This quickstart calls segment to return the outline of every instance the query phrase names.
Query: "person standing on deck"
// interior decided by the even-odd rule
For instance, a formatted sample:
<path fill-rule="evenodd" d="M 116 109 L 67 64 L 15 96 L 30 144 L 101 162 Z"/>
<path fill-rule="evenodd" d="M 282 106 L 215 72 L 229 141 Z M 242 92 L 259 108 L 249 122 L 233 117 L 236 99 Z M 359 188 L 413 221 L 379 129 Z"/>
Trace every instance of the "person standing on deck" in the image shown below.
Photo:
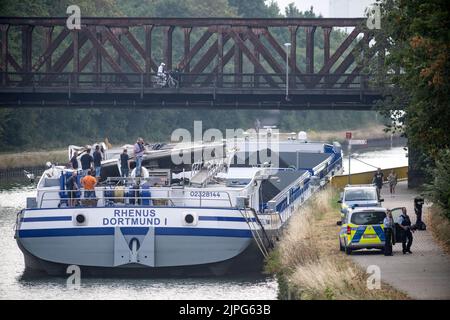
<path fill-rule="evenodd" d="M 78 168 L 78 161 L 77 156 L 78 158 L 78 153 L 79 152 L 75 151 L 71 159 L 70 160 L 71 165 L 74 170 L 77 170 Z"/>
<path fill-rule="evenodd" d="M 75 206 L 77 202 L 76 195 L 76 191 L 78 190 L 77 177 L 77 171 L 73 171 L 71 177 L 67 179 L 66 184 L 66 188 L 68 192 L 69 200 L 69 206 Z"/>
<path fill-rule="evenodd" d="M 89 170 L 87 175 L 81 179 L 81 183 L 85 191 L 84 192 L 84 197 L 87 199 L 91 198 L 95 198 L 95 187 L 97 183 L 97 179 L 92 176 L 91 174 L 91 170 Z"/>
<path fill-rule="evenodd" d="M 136 143 L 134 146 L 134 153 L 136 161 L 136 170 L 135 175 L 136 177 L 140 177 L 141 175 L 141 169 L 144 152 L 145 150 L 144 141 L 142 138 L 138 138 Z"/>
<path fill-rule="evenodd" d="M 372 183 L 376 185 L 378 199 L 380 199 L 381 195 L 381 190 L 383 185 L 384 175 L 380 168 L 379 167 L 377 171 L 374 175 L 373 178 Z"/>
<path fill-rule="evenodd" d="M 90 169 L 92 164 L 94 160 L 92 156 L 90 154 L 91 149 L 89 147 L 87 150 L 86 148 L 86 153 L 80 158 L 81 166 L 82 166 L 83 176 L 85 176 L 88 174 L 88 170 Z"/>
<path fill-rule="evenodd" d="M 100 150 L 100 146 L 98 145 L 97 145 L 93 154 L 93 160 L 95 171 L 95 176 L 97 179 L 97 181 L 100 177 L 101 167 L 101 162 L 103 159 L 102 154 Z"/>
<path fill-rule="evenodd" d="M 121 169 L 122 177 L 128 177 L 129 175 L 129 156 L 127 153 L 127 149 L 124 149 L 122 154 L 120 156 Z"/>

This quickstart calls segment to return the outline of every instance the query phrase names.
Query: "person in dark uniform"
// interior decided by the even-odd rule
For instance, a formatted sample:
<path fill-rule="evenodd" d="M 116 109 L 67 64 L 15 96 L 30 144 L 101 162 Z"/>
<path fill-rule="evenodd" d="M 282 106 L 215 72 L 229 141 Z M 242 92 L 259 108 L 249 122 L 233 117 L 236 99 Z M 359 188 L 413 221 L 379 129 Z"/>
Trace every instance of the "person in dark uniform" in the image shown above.
<path fill-rule="evenodd" d="M 383 222 L 384 226 L 385 240 L 385 247 L 384 252 L 385 256 L 391 256 L 392 254 L 392 243 L 393 231 L 394 223 L 391 211 L 387 209 L 386 216 Z"/>
<path fill-rule="evenodd" d="M 86 149 L 86 153 L 85 154 L 81 156 L 80 160 L 83 172 L 83 176 L 85 176 L 88 174 L 88 170 L 90 169 L 92 164 L 94 160 L 92 156 L 90 154 L 91 149 L 87 148 L 89 149 Z"/>
<path fill-rule="evenodd" d="M 378 168 L 377 172 L 375 172 L 372 183 L 376 185 L 378 199 L 380 199 L 381 195 L 381 190 L 383 185 L 384 175 L 380 168 Z"/>
<path fill-rule="evenodd" d="M 67 179 L 66 184 L 66 188 L 68 192 L 69 198 L 69 206 L 75 206 L 77 202 L 76 195 L 76 191 L 78 190 L 77 177 L 77 171 L 73 171 L 71 177 Z"/>
<path fill-rule="evenodd" d="M 130 164 L 129 163 L 129 156 L 127 152 L 127 149 L 124 149 L 122 154 L 120 156 L 121 169 L 122 177 L 128 177 L 129 175 Z"/>
<path fill-rule="evenodd" d="M 102 154 L 100 151 L 100 147 L 101 146 L 97 145 L 93 154 L 93 160 L 95 173 L 95 177 L 99 180 L 101 171 L 101 162 L 103 159 Z"/>
<path fill-rule="evenodd" d="M 424 222 L 422 220 L 422 209 L 424 204 L 424 200 L 422 197 L 418 196 L 414 198 L 414 208 L 416 216 L 416 221 L 415 225 L 416 229 L 421 230 L 426 230 L 426 226 Z"/>
<path fill-rule="evenodd" d="M 412 245 L 413 239 L 413 237 L 412 232 L 415 231 L 411 229 L 411 221 L 408 215 L 407 214 L 407 210 L 403 206 L 402 211 L 402 215 L 400 215 L 398 223 L 402 230 L 403 230 L 402 241 L 402 248 L 403 254 L 409 253 L 411 254 L 412 253 L 410 249 Z"/>
<path fill-rule="evenodd" d="M 74 170 L 77 170 L 78 168 L 78 163 L 77 156 L 78 158 L 78 153 L 79 152 L 75 151 L 71 159 L 70 160 L 71 165 Z"/>

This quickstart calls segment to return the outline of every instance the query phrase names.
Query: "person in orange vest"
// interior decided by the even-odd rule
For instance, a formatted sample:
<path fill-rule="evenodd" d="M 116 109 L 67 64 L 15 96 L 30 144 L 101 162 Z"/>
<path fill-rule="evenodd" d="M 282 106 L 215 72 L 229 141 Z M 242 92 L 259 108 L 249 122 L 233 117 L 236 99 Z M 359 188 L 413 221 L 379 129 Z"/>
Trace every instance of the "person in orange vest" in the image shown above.
<path fill-rule="evenodd" d="M 92 171 L 90 168 L 87 175 L 81 179 L 81 183 L 84 189 L 84 197 L 85 199 L 89 199 L 96 198 L 95 191 L 95 187 L 97 184 L 97 180 L 96 178 L 92 176 Z"/>

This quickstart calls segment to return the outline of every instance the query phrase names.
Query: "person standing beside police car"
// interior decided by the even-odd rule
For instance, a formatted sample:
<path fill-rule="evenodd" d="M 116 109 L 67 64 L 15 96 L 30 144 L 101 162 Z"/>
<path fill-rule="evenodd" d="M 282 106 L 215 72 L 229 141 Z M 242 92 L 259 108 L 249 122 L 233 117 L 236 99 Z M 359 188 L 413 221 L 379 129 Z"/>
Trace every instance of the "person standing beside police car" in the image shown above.
<path fill-rule="evenodd" d="M 392 245 L 392 241 L 393 233 L 394 223 L 391 211 L 387 209 L 386 216 L 383 222 L 384 226 L 385 240 L 385 247 L 384 252 L 385 256 L 390 256 L 393 254 Z"/>
<path fill-rule="evenodd" d="M 407 213 L 407 211 L 405 207 L 402 208 L 402 213 L 399 218 L 398 221 L 398 225 L 401 227 L 402 231 L 402 248 L 403 254 L 409 253 L 412 254 L 412 253 L 410 249 L 413 241 L 413 237 L 412 232 L 414 231 L 411 227 L 411 221 Z"/>

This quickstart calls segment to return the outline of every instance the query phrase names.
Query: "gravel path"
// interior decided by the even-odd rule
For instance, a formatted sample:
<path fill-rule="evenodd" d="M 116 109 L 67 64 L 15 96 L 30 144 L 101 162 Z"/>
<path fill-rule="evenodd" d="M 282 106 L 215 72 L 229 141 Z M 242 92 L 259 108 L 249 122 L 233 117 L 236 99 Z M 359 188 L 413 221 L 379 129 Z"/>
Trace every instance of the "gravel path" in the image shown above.
<path fill-rule="evenodd" d="M 414 254 L 409 254 L 403 255 L 402 250 L 401 243 L 394 246 L 394 256 L 385 256 L 375 251 L 359 251 L 352 253 L 352 259 L 365 268 L 370 265 L 379 265 L 381 272 L 381 277 L 383 281 L 404 292 L 414 299 L 450 299 L 450 258 L 435 242 L 432 238 L 430 231 L 417 231 L 413 234 L 414 238 L 411 250 Z M 382 196 L 385 200 L 383 207 L 390 208 L 406 206 L 413 224 L 416 218 L 414 212 L 413 200 L 417 193 L 407 188 L 406 182 L 400 182 L 397 186 L 395 198 L 390 196 L 388 187 L 385 185 L 382 191 Z M 424 206 L 424 212 L 426 216 L 427 209 Z M 424 221 L 429 220 L 425 216 Z"/>

